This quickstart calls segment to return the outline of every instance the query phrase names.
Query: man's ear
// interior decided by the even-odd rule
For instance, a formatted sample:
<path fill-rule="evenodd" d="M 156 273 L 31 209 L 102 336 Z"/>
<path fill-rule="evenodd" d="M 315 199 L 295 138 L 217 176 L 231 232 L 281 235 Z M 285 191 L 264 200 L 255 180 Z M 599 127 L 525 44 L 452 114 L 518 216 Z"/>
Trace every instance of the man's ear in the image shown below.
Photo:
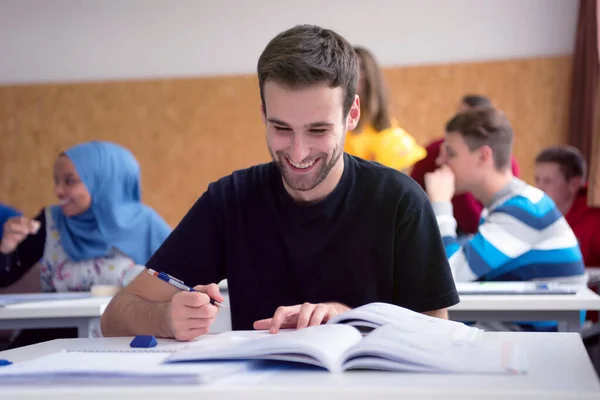
<path fill-rule="evenodd" d="M 488 163 L 492 162 L 490 163 L 494 164 L 493 153 L 491 147 L 487 145 L 483 145 L 478 149 L 479 151 L 480 162 L 482 165 Z"/>
<path fill-rule="evenodd" d="M 354 102 L 353 102 L 348 114 L 347 129 L 349 131 L 351 131 L 355 129 L 359 121 L 360 117 L 360 100 L 358 95 L 355 95 L 355 97 Z"/>
<path fill-rule="evenodd" d="M 437 167 L 440 167 L 446 163 L 447 157 L 447 153 L 445 139 L 444 140 L 439 148 L 439 153 L 436 159 L 435 158 L 435 163 Z"/>
<path fill-rule="evenodd" d="M 479 153 L 479 165 L 484 165 L 489 164 L 493 166 L 495 169 L 494 160 L 494 152 L 491 147 L 487 145 L 483 145 L 477 150 Z"/>
<path fill-rule="evenodd" d="M 576 176 L 577 177 L 572 177 L 568 182 L 568 184 L 573 194 L 574 193 L 575 194 L 580 190 L 584 183 L 582 177 Z"/>

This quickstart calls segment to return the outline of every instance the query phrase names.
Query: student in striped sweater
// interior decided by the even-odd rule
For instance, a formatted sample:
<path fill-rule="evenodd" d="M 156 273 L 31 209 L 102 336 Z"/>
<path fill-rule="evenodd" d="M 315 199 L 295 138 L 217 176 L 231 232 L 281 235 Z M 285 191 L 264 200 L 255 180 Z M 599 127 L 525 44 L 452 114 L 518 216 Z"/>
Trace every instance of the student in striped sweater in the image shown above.
<path fill-rule="evenodd" d="M 447 123 L 445 140 L 438 161 L 439 169 L 425 176 L 426 190 L 433 205 L 455 281 L 474 281 L 493 280 L 500 281 L 553 280 L 585 284 L 586 280 L 582 256 L 576 237 L 563 216 L 550 197 L 540 190 L 514 177 L 510 169 L 513 140 L 513 132 L 509 121 L 501 111 L 489 107 L 475 109 L 456 115 Z M 478 232 L 467 241 L 460 243 L 456 236 L 456 221 L 453 216 L 451 200 L 454 193 L 470 192 L 486 206 L 482 214 Z"/>

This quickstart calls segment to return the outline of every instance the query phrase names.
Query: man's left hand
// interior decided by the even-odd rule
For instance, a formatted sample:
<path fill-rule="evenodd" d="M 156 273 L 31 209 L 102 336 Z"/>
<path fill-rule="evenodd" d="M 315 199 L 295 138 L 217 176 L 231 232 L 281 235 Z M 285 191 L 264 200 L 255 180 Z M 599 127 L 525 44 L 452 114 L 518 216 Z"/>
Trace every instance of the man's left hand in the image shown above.
<path fill-rule="evenodd" d="M 301 305 L 279 307 L 272 318 L 255 321 L 253 327 L 257 330 L 268 330 L 273 334 L 277 333 L 280 329 L 301 329 L 309 326 L 313 326 L 323 324 L 336 315 L 351 309 L 343 304 L 331 302 L 332 303 L 318 303 L 320 304 L 305 303 Z"/>
<path fill-rule="evenodd" d="M 441 202 L 451 202 L 452 199 L 455 193 L 455 177 L 452 171 L 449 167 L 444 165 L 433 172 L 425 174 L 425 181 L 426 191 L 432 203 Z"/>

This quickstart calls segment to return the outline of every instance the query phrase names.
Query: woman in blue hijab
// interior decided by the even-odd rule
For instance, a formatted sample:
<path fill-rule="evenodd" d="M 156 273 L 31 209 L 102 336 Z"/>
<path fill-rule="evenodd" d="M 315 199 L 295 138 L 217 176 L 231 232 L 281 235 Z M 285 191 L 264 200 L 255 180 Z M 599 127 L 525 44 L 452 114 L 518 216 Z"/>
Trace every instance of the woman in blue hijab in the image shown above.
<path fill-rule="evenodd" d="M 20 279 L 32 266 L 41 260 L 41 282 L 43 291 L 89 291 L 92 285 L 112 285 L 123 286 L 142 270 L 145 263 L 171 232 L 171 228 L 155 211 L 141 202 L 140 171 L 139 165 L 130 151 L 112 142 L 93 141 L 77 145 L 58 156 L 54 166 L 54 189 L 59 203 L 45 208 L 32 220 L 22 216 L 9 219 L 4 226 L 4 234 L 0 243 L 0 267 L 0 287 L 6 287 Z"/>

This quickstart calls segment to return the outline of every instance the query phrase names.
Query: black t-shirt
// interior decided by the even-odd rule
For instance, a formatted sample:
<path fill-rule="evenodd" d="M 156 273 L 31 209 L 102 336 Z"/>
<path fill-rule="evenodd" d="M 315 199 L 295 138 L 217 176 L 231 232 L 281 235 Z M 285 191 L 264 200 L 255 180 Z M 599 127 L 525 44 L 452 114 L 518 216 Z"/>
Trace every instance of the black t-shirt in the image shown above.
<path fill-rule="evenodd" d="M 341 180 L 333 192 L 320 202 L 310 205 L 296 203 L 284 188 L 280 173 L 273 162 L 238 171 L 211 184 L 168 238 L 147 263 L 148 268 L 168 273 L 190 285 L 216 283 L 226 278 L 228 282 L 233 330 L 251 329 L 255 320 L 272 317 L 278 306 L 335 301 L 354 307 L 377 301 L 391 303 L 421 312 L 445 308 L 458 303 L 458 297 L 435 216 L 425 193 L 415 181 L 398 171 L 345 154 L 345 166 Z"/>

